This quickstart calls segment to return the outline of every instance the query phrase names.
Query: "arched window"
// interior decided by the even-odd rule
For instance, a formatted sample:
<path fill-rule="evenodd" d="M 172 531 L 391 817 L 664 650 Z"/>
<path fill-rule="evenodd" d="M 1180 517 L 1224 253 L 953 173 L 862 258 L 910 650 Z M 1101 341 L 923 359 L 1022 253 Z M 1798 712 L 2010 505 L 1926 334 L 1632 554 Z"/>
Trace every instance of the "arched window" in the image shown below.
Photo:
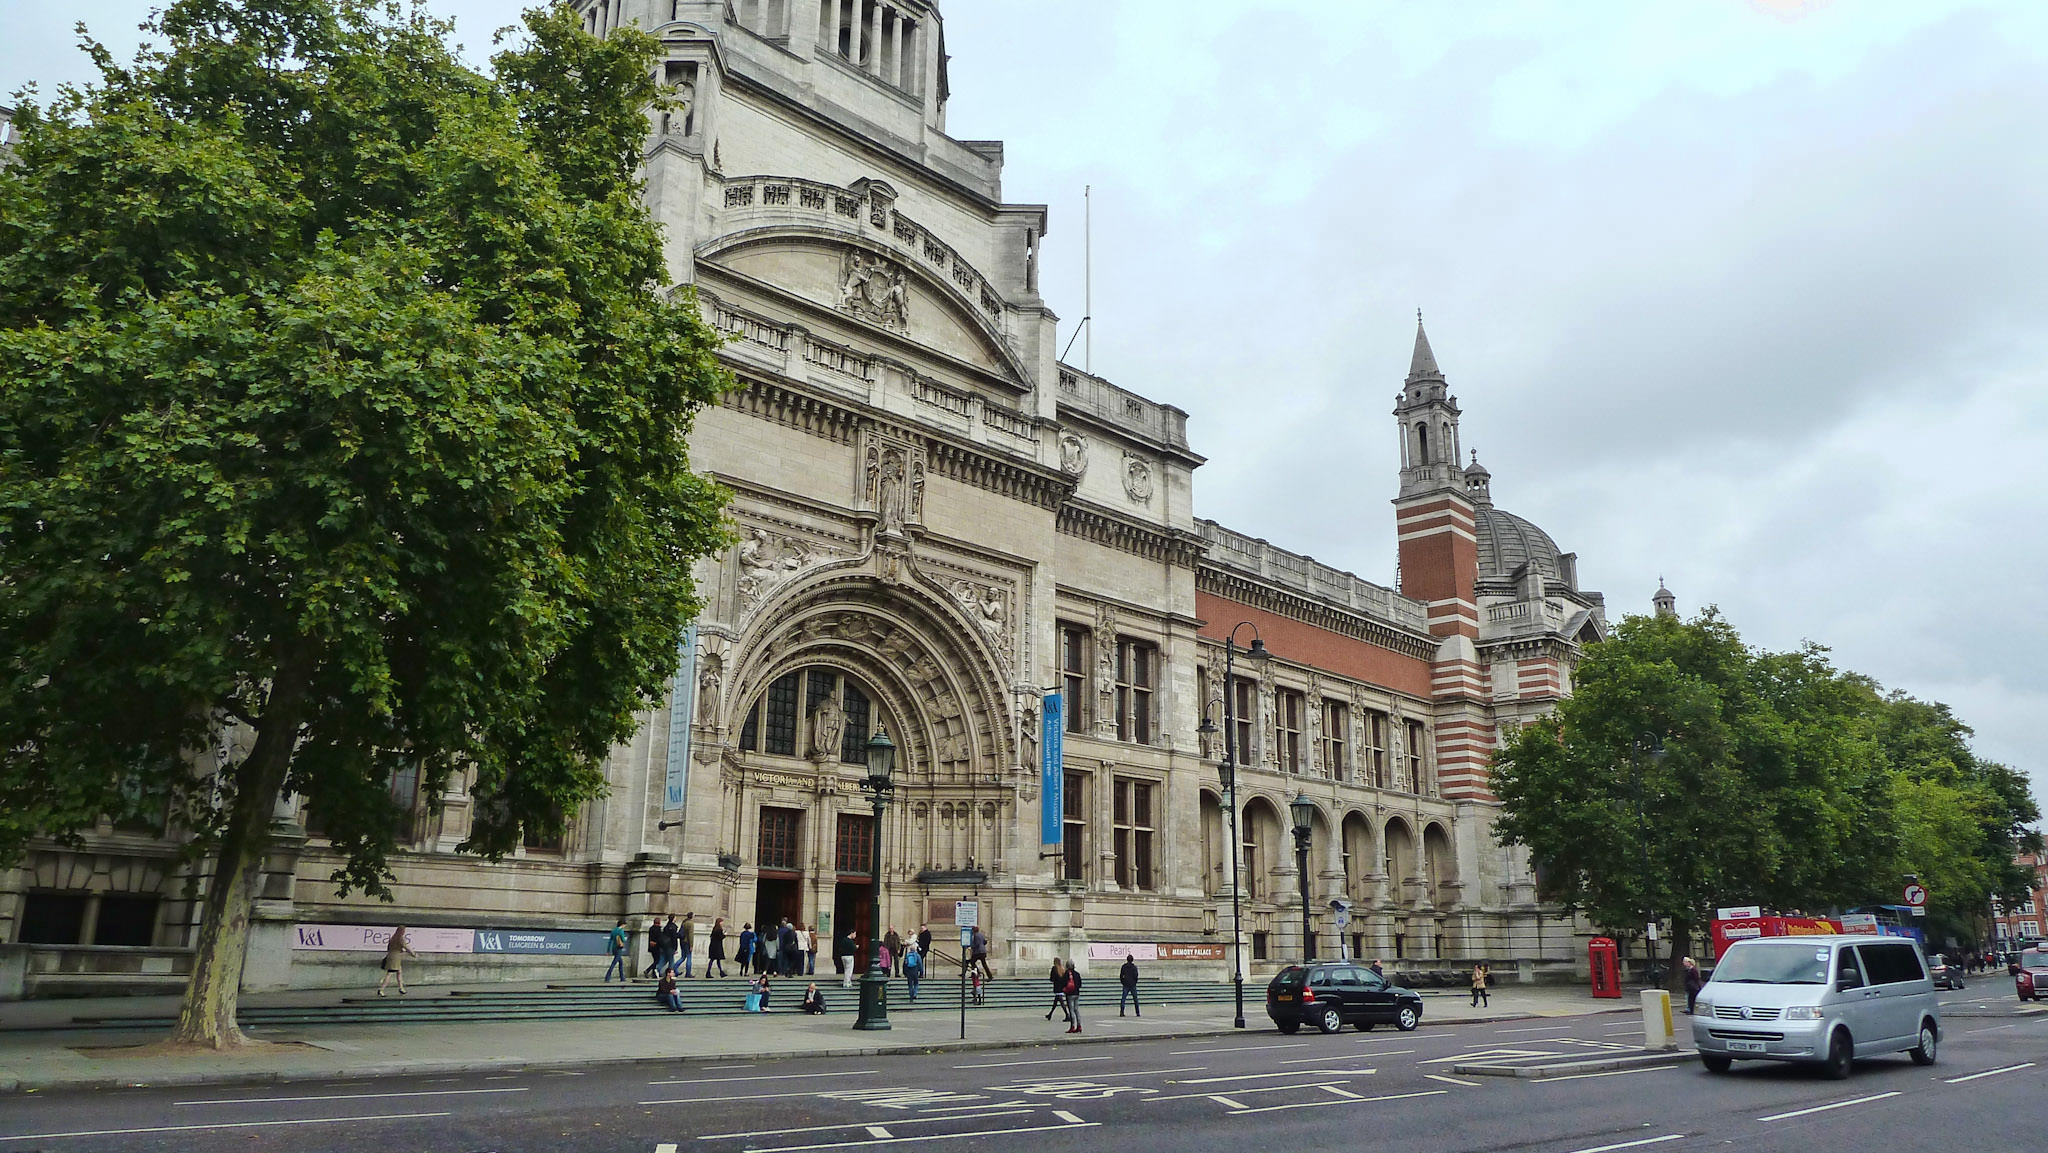
<path fill-rule="evenodd" d="M 1430 463 L 1428 446 L 1429 434 L 1427 423 L 1419 422 L 1416 426 L 1416 465 L 1425 465 Z"/>
<path fill-rule="evenodd" d="M 787 673 L 773 681 L 748 710 L 741 726 L 740 750 L 792 757 L 811 755 L 821 735 L 820 725 L 838 723 L 827 703 L 832 702 L 843 715 L 843 725 L 835 756 L 827 758 L 853 764 L 866 764 L 866 744 L 871 734 L 874 714 L 870 696 L 854 677 L 834 669 L 814 668 Z"/>

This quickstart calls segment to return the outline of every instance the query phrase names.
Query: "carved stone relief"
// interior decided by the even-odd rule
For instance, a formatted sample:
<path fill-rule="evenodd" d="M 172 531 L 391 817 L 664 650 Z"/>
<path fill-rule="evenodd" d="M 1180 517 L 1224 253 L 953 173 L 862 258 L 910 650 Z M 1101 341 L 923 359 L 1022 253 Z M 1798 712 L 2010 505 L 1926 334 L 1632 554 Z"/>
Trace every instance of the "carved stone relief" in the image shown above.
<path fill-rule="evenodd" d="M 876 513 L 880 522 L 880 531 L 886 534 L 900 534 L 909 526 L 922 524 L 926 471 L 925 455 L 922 447 L 868 430 L 864 432 L 862 491 L 864 505 Z"/>
<path fill-rule="evenodd" d="M 897 331 L 907 330 L 909 292 L 907 274 L 901 267 L 882 257 L 869 254 L 857 249 L 849 249 L 843 258 L 839 306 L 842 310 Z"/>
<path fill-rule="evenodd" d="M 1088 465 L 1086 441 L 1074 434 L 1068 433 L 1060 436 L 1061 462 L 1061 469 L 1063 473 L 1078 480 L 1085 475 Z"/>
<path fill-rule="evenodd" d="M 1123 455 L 1123 482 L 1126 493 L 1135 503 L 1148 504 L 1153 497 L 1154 487 L 1151 464 L 1144 456 L 1126 449 Z"/>
<path fill-rule="evenodd" d="M 750 611 L 758 607 L 768 594 L 795 574 L 813 563 L 811 547 L 798 540 L 773 533 L 764 528 L 756 527 L 749 530 L 738 551 L 740 570 L 738 592 L 743 611 Z"/>
<path fill-rule="evenodd" d="M 1007 652 L 1009 615 L 1007 590 L 961 578 L 953 582 L 951 593 L 964 611 L 978 624 L 999 649 Z"/>
<path fill-rule="evenodd" d="M 1098 606 L 1098 616 L 1094 635 L 1095 667 L 1095 688 L 1098 698 L 1096 714 L 1096 729 L 1099 735 L 1114 737 L 1116 730 L 1115 705 L 1115 658 L 1118 642 L 1118 621 L 1114 608 L 1106 603 Z"/>
<path fill-rule="evenodd" d="M 1327 777 L 1333 775 L 1334 766 L 1324 763 L 1322 740 L 1323 686 L 1319 675 L 1310 672 L 1307 678 L 1304 699 L 1305 718 L 1304 733 L 1307 749 L 1306 762 L 1313 774 Z"/>

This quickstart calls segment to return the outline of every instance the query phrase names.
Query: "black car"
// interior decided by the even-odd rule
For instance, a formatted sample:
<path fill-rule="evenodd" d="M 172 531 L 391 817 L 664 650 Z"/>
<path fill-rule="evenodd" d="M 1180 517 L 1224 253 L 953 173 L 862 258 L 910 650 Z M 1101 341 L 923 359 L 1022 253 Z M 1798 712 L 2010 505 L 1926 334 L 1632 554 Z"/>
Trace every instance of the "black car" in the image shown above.
<path fill-rule="evenodd" d="M 1268 986 L 1266 1001 L 1267 1013 L 1283 1034 L 1294 1034 L 1305 1021 L 1326 1033 L 1336 1033 L 1347 1023 L 1365 1032 L 1377 1024 L 1392 1024 L 1404 1031 L 1416 1028 L 1423 1013 L 1422 999 L 1418 993 L 1395 984 L 1365 967 L 1343 963 L 1292 965 L 1281 970 Z"/>

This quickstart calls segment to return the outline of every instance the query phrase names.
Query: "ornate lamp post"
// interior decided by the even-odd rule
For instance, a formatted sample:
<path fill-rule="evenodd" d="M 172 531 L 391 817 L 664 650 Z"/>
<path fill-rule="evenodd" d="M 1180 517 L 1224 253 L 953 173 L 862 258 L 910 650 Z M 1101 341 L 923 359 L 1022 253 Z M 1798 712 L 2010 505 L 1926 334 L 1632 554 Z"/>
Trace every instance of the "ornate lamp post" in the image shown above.
<path fill-rule="evenodd" d="M 1309 859 L 1316 805 L 1303 793 L 1299 793 L 1289 806 L 1293 824 L 1302 908 L 1303 938 L 1303 963 L 1314 960 L 1315 945 L 1311 919 L 1309 873 Z"/>
<path fill-rule="evenodd" d="M 882 845 L 883 815 L 893 792 L 892 774 L 895 749 L 884 728 L 879 726 L 867 743 L 868 774 L 860 785 L 870 796 L 874 820 L 871 873 L 871 917 L 870 928 L 871 962 L 861 981 L 857 1018 L 853 1027 L 857 1030 L 889 1030 L 891 1026 L 887 1016 L 887 975 L 882 966 Z"/>
<path fill-rule="evenodd" d="M 1223 697 L 1225 719 L 1224 730 L 1224 756 L 1219 772 L 1228 812 L 1231 843 L 1232 958 L 1235 993 L 1235 1028 L 1247 1028 L 1244 1010 L 1244 963 L 1241 924 L 1242 855 L 1235 770 L 1236 766 L 1234 688 L 1235 637 L 1239 629 L 1250 627 L 1255 635 L 1246 654 L 1248 660 L 1264 662 L 1272 658 L 1252 622 L 1241 622 L 1226 636 L 1226 660 Z M 1205 712 L 1200 732 L 1213 735 L 1215 728 Z"/>

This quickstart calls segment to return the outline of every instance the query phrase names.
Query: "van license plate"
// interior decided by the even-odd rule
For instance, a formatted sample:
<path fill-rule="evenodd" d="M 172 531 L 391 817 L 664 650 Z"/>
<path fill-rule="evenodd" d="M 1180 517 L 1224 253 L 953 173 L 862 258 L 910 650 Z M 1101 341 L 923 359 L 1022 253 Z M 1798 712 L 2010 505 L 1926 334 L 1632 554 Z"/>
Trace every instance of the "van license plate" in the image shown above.
<path fill-rule="evenodd" d="M 1767 1043 L 1760 1041 L 1748 1041 L 1732 1040 L 1727 1042 L 1727 1047 L 1730 1052 L 1747 1053 L 1763 1053 L 1767 1051 Z"/>

